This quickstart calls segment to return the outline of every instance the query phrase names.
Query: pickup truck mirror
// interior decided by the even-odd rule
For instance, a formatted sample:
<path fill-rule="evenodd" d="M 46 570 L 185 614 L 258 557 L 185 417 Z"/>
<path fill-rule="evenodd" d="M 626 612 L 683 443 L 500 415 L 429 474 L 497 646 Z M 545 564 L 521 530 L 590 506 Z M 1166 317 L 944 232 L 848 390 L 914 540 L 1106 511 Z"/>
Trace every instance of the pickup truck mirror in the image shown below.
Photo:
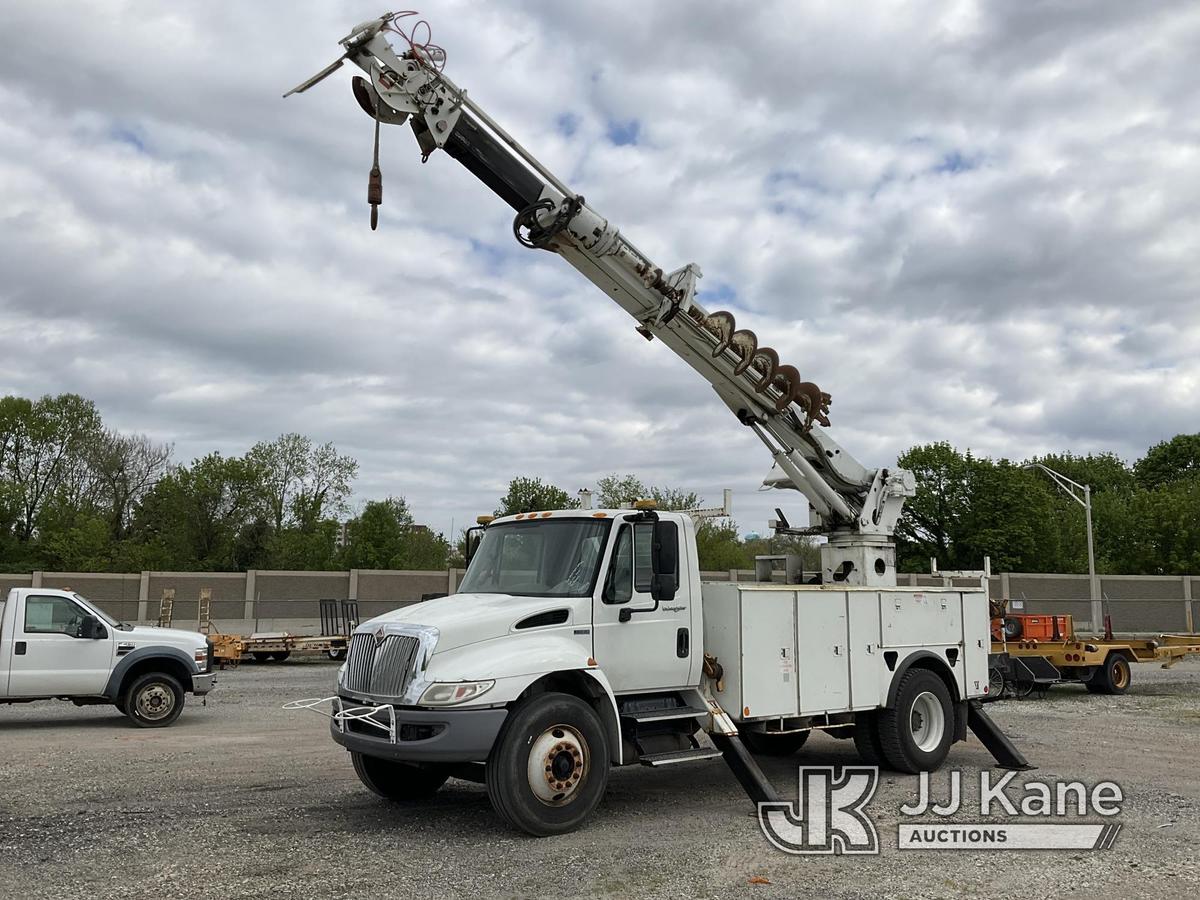
<path fill-rule="evenodd" d="M 665 602 L 673 600 L 678 589 L 678 530 L 676 522 L 659 520 L 654 525 L 653 542 L 651 560 L 652 569 L 651 596 L 657 602 Z"/>
<path fill-rule="evenodd" d="M 96 616 L 86 615 L 79 628 L 76 637 L 88 639 L 102 639 L 108 636 L 107 630 Z"/>

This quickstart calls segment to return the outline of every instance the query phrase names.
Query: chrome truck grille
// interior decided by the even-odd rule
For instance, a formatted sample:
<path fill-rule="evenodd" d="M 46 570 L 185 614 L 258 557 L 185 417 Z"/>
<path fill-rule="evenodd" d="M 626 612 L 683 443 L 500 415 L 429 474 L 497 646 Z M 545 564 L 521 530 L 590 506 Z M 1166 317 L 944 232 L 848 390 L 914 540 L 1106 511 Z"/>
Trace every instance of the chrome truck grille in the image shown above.
<path fill-rule="evenodd" d="M 348 651 L 344 686 L 349 692 L 396 699 L 403 695 L 413 676 L 420 643 L 417 637 L 405 635 L 387 635 L 379 642 L 373 634 L 360 633 L 352 636 Z"/>

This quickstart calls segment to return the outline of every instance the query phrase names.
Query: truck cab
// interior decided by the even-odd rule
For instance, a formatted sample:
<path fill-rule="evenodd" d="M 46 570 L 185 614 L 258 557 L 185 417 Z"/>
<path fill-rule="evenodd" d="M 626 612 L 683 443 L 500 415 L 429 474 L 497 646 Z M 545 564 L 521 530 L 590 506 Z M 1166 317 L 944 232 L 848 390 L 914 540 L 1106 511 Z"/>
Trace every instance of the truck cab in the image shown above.
<path fill-rule="evenodd" d="M 163 727 L 174 722 L 182 711 L 187 693 L 202 697 L 213 689 L 212 646 L 204 635 L 189 631 L 129 625 L 115 620 L 94 603 L 73 591 L 37 588 L 15 588 L 0 603 L 0 703 L 7 704 L 47 699 L 69 700 L 78 705 L 113 704 L 140 727 Z"/>
<path fill-rule="evenodd" d="M 940 766 L 953 740 L 965 738 L 968 701 L 986 691 L 987 601 L 981 590 L 935 593 L 883 588 L 849 591 L 845 586 L 701 584 L 693 519 L 685 513 L 611 509 L 547 511 L 503 517 L 488 524 L 456 594 L 404 607 L 364 623 L 353 635 L 339 681 L 330 734 L 352 754 L 354 768 L 368 789 L 395 801 L 430 796 L 452 773 L 486 782 L 494 806 L 512 825 L 535 834 L 559 833 L 578 826 L 603 795 L 609 767 L 638 763 L 656 767 L 723 755 L 719 740 L 739 735 L 755 753 L 794 753 L 815 728 L 854 738 L 865 760 L 912 772 Z"/>

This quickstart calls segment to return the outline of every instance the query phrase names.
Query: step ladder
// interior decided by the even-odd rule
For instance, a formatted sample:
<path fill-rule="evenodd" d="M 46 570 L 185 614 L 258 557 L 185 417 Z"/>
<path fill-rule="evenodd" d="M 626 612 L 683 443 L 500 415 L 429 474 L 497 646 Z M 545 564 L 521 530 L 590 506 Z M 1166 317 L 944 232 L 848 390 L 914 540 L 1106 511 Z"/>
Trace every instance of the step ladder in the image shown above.
<path fill-rule="evenodd" d="M 202 634 L 211 634 L 214 630 L 211 618 L 212 592 L 210 588 L 202 588 L 199 593 L 198 606 L 197 631 Z"/>
<path fill-rule="evenodd" d="M 163 589 L 160 604 L 160 610 L 158 620 L 158 627 L 165 628 L 171 627 L 173 615 L 173 607 L 175 595 L 175 588 Z"/>
<path fill-rule="evenodd" d="M 628 707 L 620 713 L 622 731 L 630 738 L 639 752 L 638 761 L 643 766 L 658 767 L 711 759 L 722 756 L 721 752 L 711 744 L 703 730 L 698 730 L 687 736 L 692 746 L 687 749 L 670 750 L 665 752 L 645 752 L 639 735 L 645 726 L 675 721 L 681 724 L 689 720 L 698 726 L 700 717 L 708 715 L 708 708 L 676 698 L 678 705 L 647 708 Z"/>

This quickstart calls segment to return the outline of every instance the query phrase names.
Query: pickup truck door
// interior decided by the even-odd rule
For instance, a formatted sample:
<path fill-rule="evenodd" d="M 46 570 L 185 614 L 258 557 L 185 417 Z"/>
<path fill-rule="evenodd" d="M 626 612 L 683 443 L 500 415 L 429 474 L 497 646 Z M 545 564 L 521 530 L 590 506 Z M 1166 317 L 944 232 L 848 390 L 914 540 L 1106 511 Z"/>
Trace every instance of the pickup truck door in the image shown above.
<path fill-rule="evenodd" d="M 686 586 L 681 586 L 675 598 L 656 607 L 650 593 L 650 552 L 654 525 L 649 522 L 621 522 L 616 527 L 608 566 L 600 580 L 593 608 L 594 657 L 617 694 L 688 686 L 691 682 L 692 654 L 703 651 L 689 630 L 692 625 L 690 603 L 700 600 L 689 596 Z M 686 559 L 681 549 L 678 558 Z M 621 621 L 623 610 L 628 620 Z"/>
<path fill-rule="evenodd" d="M 30 594 L 14 609 L 8 693 L 10 697 L 37 697 L 98 695 L 103 691 L 113 665 L 114 637 L 112 629 L 105 625 L 106 636 L 101 638 L 79 637 L 80 625 L 91 612 L 72 599 L 60 596 Z"/>

